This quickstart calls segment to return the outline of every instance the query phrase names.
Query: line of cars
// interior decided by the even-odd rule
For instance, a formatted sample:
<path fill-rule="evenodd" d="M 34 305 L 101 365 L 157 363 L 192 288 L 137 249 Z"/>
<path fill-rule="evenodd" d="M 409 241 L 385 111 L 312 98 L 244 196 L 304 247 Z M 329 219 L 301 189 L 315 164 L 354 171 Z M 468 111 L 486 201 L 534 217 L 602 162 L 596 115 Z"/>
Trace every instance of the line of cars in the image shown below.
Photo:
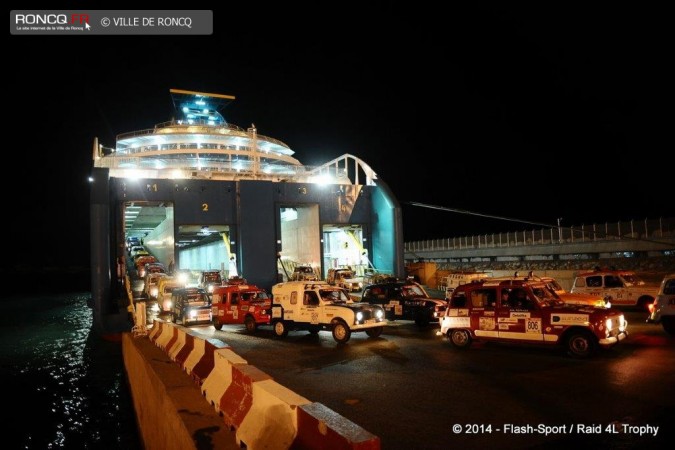
<path fill-rule="evenodd" d="M 571 356 L 588 357 L 599 348 L 612 347 L 627 337 L 627 322 L 622 312 L 611 307 L 611 300 L 630 298 L 632 303 L 618 303 L 643 306 L 645 290 L 622 294 L 615 290 L 611 299 L 602 292 L 565 292 L 554 278 L 533 276 L 483 277 L 455 286 L 449 298 L 432 298 L 422 285 L 412 280 L 385 279 L 378 283 L 365 286 L 359 299 L 349 295 L 350 290 L 338 283 L 338 271 L 333 271 L 330 283 L 318 280 L 291 281 L 274 285 L 271 296 L 262 288 L 234 280 L 202 290 L 203 298 L 210 298 L 210 302 L 202 301 L 197 305 L 204 313 L 194 313 L 201 322 L 212 323 L 218 331 L 226 324 L 243 324 L 248 332 L 253 332 L 261 325 L 271 325 L 275 337 L 284 337 L 292 330 L 304 330 L 314 334 L 322 330 L 330 331 L 337 343 L 347 342 L 353 332 L 365 331 L 370 337 L 378 337 L 389 321 L 412 320 L 422 329 L 433 323 L 440 323 L 439 334 L 447 337 L 454 347 L 466 348 L 474 341 L 494 341 L 564 347 Z M 663 324 L 665 330 L 672 334 L 673 320 L 675 316 L 675 282 L 672 278 L 663 281 L 657 302 L 650 303 L 650 321 Z M 189 300 L 179 301 L 183 292 L 178 292 L 173 298 L 173 316 L 178 321 L 192 320 Z M 591 277 L 604 277 L 612 274 L 595 271 L 578 275 L 574 287 L 578 288 Z M 635 279 L 627 272 L 620 275 L 625 279 Z M 609 281 L 608 289 L 616 289 Z"/>

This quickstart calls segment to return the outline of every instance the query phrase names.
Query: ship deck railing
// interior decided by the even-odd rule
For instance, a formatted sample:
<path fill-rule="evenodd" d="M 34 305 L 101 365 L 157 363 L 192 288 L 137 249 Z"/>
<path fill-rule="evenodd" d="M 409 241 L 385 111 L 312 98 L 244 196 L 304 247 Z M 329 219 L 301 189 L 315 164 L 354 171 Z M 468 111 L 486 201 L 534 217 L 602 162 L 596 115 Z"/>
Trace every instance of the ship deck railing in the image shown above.
<path fill-rule="evenodd" d="M 219 163 L 191 158 L 176 160 L 151 160 L 147 158 L 136 156 L 108 156 L 96 159 L 94 163 L 95 167 L 103 167 L 111 170 L 111 176 L 118 177 L 153 178 L 167 178 L 171 179 L 190 178 L 245 178 L 254 177 L 284 181 L 306 182 L 320 184 L 355 184 L 376 185 L 377 174 L 362 160 L 349 154 L 345 154 L 322 165 L 314 166 L 269 164 L 254 160 L 244 161 L 230 161 Z"/>
<path fill-rule="evenodd" d="M 252 132 L 246 130 L 236 125 L 228 123 L 210 124 L 206 121 L 200 120 L 196 120 L 192 123 L 185 123 L 181 121 L 172 120 L 158 124 L 153 128 L 134 131 L 117 135 L 116 140 L 118 141 L 139 137 L 154 135 L 181 134 L 181 133 L 194 134 L 210 134 L 219 135 L 228 134 L 223 132 L 224 130 L 236 132 L 239 135 L 244 135 L 252 139 L 253 137 Z M 290 148 L 287 144 L 277 139 L 271 137 L 256 133 L 256 139 L 269 142 L 286 148 Z"/>

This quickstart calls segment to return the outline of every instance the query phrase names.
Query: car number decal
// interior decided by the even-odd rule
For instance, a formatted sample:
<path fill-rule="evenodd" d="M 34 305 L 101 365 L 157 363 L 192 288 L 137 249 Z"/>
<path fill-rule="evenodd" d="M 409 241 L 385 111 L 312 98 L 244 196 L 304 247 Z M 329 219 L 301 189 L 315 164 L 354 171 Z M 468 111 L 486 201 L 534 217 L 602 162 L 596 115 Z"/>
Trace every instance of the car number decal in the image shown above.
<path fill-rule="evenodd" d="M 540 318 L 527 318 L 525 322 L 525 332 L 528 333 L 533 333 L 540 334 L 542 333 L 541 320 Z"/>

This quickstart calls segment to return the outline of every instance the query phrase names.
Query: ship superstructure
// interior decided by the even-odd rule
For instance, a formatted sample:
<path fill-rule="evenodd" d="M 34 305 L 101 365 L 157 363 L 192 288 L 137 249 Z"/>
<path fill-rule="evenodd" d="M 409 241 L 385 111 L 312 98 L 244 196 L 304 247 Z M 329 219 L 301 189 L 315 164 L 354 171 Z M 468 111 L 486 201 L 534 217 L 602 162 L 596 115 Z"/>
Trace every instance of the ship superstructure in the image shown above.
<path fill-rule="evenodd" d="M 258 133 L 254 125 L 244 129 L 226 121 L 222 110 L 235 99 L 228 95 L 170 89 L 176 114 L 173 119 L 150 128 L 118 135 L 114 147 L 94 141 L 91 201 L 92 289 L 95 308 L 95 324 L 104 329 L 125 327 L 126 312 L 118 310 L 120 297 L 129 295 L 128 283 L 120 272 L 142 273 L 126 244 L 133 239 L 161 263 L 185 274 L 196 274 L 206 270 L 219 270 L 223 277 L 242 275 L 250 282 L 266 289 L 290 276 L 296 266 L 309 266 L 323 279 L 330 268 L 348 266 L 361 276 L 366 271 L 378 271 L 404 276 L 401 209 L 392 193 L 367 163 L 348 153 L 316 167 L 305 166 L 293 156 L 295 152 L 284 142 Z"/>

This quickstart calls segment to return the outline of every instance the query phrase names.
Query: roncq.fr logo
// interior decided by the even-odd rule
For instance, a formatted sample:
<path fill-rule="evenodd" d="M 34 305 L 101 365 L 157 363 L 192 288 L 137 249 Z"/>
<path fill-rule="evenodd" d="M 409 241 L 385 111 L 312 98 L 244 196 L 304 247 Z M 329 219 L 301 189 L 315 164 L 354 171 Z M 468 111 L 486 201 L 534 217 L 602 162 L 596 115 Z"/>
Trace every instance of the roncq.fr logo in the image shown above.
<path fill-rule="evenodd" d="M 80 25 L 84 24 L 89 25 L 89 14 L 71 13 L 69 22 L 67 14 L 16 14 L 15 19 L 15 23 L 18 25 L 61 25 L 76 24 Z"/>

